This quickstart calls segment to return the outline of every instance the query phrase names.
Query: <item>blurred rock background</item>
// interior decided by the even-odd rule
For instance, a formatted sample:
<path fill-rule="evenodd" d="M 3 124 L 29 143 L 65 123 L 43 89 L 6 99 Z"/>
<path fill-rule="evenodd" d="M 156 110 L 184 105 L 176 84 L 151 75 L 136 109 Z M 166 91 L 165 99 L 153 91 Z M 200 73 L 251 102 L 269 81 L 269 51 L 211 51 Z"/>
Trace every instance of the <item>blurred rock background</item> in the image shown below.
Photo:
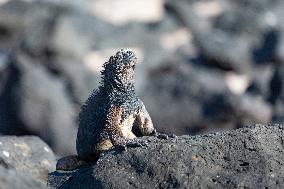
<path fill-rule="evenodd" d="M 91 93 L 99 85 L 101 65 L 117 50 L 123 48 L 132 48 L 138 55 L 140 62 L 136 69 L 136 89 L 151 115 L 155 126 L 160 132 L 191 135 L 238 128 L 251 123 L 278 123 L 284 120 L 284 7 L 284 2 L 280 0 L 183 0 L 176 1 L 164 0 L 6 0 L 0 0 L 0 134 L 5 135 L 37 135 L 49 144 L 58 155 L 75 153 L 75 143 L 77 128 L 77 116 L 81 106 Z"/>

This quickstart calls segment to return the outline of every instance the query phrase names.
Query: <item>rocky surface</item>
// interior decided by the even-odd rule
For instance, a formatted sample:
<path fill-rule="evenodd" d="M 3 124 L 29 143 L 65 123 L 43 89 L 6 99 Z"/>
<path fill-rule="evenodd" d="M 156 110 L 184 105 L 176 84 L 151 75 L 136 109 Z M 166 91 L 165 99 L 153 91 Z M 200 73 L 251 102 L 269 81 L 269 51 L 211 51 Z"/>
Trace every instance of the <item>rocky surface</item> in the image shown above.
<path fill-rule="evenodd" d="M 91 0 L 31 0 L 6 0 L 0 2 L 0 134 L 24 135 L 31 134 L 39 136 L 52 147 L 57 154 L 75 154 L 75 140 L 78 111 L 93 89 L 98 88 L 101 66 L 111 54 L 122 48 L 132 48 L 138 55 L 140 61 L 136 70 L 136 87 L 138 94 L 144 102 L 158 130 L 166 133 L 187 134 L 195 134 L 239 128 L 246 124 L 259 123 L 281 123 L 284 116 L 282 91 L 284 80 L 282 76 L 284 43 L 283 2 L 279 0 L 272 1 L 244 0 L 211 0 L 182 0 L 178 1 L 164 0 L 141 1 L 135 0 L 120 0 L 114 3 L 108 0 L 95 1 Z"/>
<path fill-rule="evenodd" d="M 148 148 L 130 148 L 126 151 L 122 152 L 118 151 L 113 151 L 103 154 L 97 163 L 88 165 L 77 170 L 67 172 L 61 171 L 50 173 L 48 181 L 49 185 L 58 188 L 156 188 L 281 188 L 284 184 L 283 162 L 284 158 L 284 125 L 255 125 L 236 130 L 220 133 L 196 136 L 189 136 L 185 135 L 174 138 L 164 139 L 160 139 L 153 137 L 144 137 L 143 139 L 148 141 Z"/>
<path fill-rule="evenodd" d="M 1 188 L 6 189 L 45 189 L 49 188 L 44 183 L 40 182 L 30 175 L 28 173 L 18 172 L 16 170 L 10 169 L 6 169 L 2 167 L 0 167 L 0 180 Z"/>
<path fill-rule="evenodd" d="M 12 177 L 15 175 L 19 174 L 20 177 L 22 177 L 26 174 L 35 179 L 33 180 L 38 180 L 44 183 L 47 178 L 47 174 L 51 171 L 55 169 L 55 157 L 52 151 L 49 146 L 45 144 L 42 140 L 37 137 L 31 136 L 18 137 L 14 136 L 0 136 L 0 165 L 3 169 L 7 169 L 7 174 Z M 5 175 L 1 169 L 0 173 L 1 173 L 0 185 L 2 186 L 2 179 Z M 8 180 L 12 178 L 7 178 L 7 182 L 11 182 L 14 180 Z M 28 178 L 24 179 L 28 181 Z"/>

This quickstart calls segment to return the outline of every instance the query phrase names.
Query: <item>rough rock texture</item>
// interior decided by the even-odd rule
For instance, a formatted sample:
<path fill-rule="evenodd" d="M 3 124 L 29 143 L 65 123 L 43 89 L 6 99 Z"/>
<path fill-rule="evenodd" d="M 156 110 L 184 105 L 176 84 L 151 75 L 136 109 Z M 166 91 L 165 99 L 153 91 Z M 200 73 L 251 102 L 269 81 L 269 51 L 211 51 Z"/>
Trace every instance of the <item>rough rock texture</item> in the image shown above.
<path fill-rule="evenodd" d="M 153 122 L 162 132 L 181 134 L 193 134 L 238 128 L 250 123 L 280 123 L 284 116 L 282 92 L 284 77 L 281 76 L 284 53 L 283 1 L 279 0 L 211 0 L 181 0 L 177 1 L 167 0 L 132 0 L 121 0 L 114 4 L 109 0 L 92 1 L 82 0 L 1 0 L 0 5 L 0 134 L 22 135 L 31 134 L 40 136 L 58 153 L 66 155 L 76 152 L 74 146 L 78 111 L 93 89 L 98 87 L 101 66 L 110 55 L 122 48 L 132 48 L 137 54 L 140 61 L 136 70 L 136 90 L 153 118 Z M 10 54 L 16 61 L 11 65 L 9 59 Z M 154 15 L 159 14 L 159 18 L 152 19 Z M 111 10 L 117 10 L 110 16 Z M 25 58 L 18 60 L 19 55 Z"/>
<path fill-rule="evenodd" d="M 284 125 L 256 125 L 232 131 L 198 136 L 182 136 L 166 140 L 153 137 L 146 137 L 143 139 L 148 140 L 148 146 L 146 149 L 140 148 L 131 148 L 124 152 L 114 151 L 102 155 L 96 164 L 83 167 L 81 169 L 69 172 L 54 172 L 49 174 L 49 185 L 58 188 L 156 188 L 281 188 L 284 184 L 283 162 L 284 158 Z"/>
<path fill-rule="evenodd" d="M 30 175 L 28 173 L 18 172 L 16 170 L 10 169 L 6 169 L 2 167 L 0 167 L 0 188 L 3 189 L 47 189 L 48 187 L 43 183 L 38 181 Z"/>
<path fill-rule="evenodd" d="M 48 172 L 49 172 L 55 169 L 55 161 L 56 163 L 55 157 L 52 151 L 49 146 L 48 146 L 41 140 L 37 137 L 29 136 L 20 137 L 12 136 L 0 136 L 0 167 L 4 168 L 9 169 L 9 176 L 14 174 L 18 174 L 23 178 L 24 173 L 29 175 L 42 182 L 46 182 Z M 2 178 L 5 174 L 0 176 Z M 15 171 L 20 173 L 14 173 Z M 0 184 L 2 181 L 0 178 Z"/>

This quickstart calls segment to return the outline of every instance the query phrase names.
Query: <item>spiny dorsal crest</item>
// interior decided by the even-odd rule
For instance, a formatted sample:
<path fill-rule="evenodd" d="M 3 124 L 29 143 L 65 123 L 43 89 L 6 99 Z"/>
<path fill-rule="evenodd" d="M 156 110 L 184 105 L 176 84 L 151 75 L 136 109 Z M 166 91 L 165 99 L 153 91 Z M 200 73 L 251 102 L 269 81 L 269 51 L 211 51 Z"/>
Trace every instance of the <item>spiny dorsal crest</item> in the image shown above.
<path fill-rule="evenodd" d="M 115 55 L 110 57 L 108 61 L 104 63 L 103 68 L 104 68 L 101 72 L 102 76 L 102 80 L 100 83 L 103 85 L 105 81 L 121 80 L 121 81 L 129 78 L 133 76 L 134 72 L 135 65 L 137 62 L 137 58 L 134 52 L 130 49 L 120 49 Z"/>

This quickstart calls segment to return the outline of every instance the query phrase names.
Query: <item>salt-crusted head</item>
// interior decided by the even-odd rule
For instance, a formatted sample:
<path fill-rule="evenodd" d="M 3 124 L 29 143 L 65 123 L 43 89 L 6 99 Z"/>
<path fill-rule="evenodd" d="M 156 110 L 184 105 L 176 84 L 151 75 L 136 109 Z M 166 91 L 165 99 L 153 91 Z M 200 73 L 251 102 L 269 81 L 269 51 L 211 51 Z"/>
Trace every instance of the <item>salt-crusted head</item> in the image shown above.
<path fill-rule="evenodd" d="M 134 72 L 135 66 L 137 62 L 137 58 L 133 51 L 129 49 L 122 49 L 117 52 L 114 56 L 111 56 L 109 60 L 103 65 L 104 69 L 102 72 L 103 80 L 103 84 L 106 85 L 111 85 L 112 87 L 124 89 L 133 86 L 134 82 Z"/>

